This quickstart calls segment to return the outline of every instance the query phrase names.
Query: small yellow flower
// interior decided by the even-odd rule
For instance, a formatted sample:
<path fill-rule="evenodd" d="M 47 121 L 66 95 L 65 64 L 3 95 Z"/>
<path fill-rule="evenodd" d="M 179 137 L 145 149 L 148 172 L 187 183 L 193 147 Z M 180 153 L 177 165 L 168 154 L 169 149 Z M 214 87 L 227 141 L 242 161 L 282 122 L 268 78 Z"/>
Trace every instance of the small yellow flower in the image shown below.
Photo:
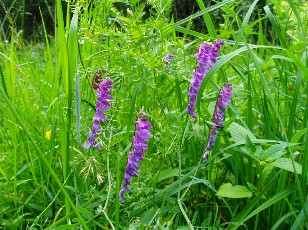
<path fill-rule="evenodd" d="M 48 141 L 50 141 L 51 135 L 51 131 L 49 130 L 45 132 L 45 136 Z"/>

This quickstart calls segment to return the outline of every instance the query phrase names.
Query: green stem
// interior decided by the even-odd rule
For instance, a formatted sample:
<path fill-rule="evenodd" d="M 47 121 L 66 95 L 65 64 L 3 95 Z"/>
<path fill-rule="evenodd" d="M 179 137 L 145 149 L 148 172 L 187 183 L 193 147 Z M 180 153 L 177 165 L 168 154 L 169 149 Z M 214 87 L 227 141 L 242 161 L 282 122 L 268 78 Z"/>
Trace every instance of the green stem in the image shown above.
<path fill-rule="evenodd" d="M 119 198 L 120 184 L 120 154 L 118 154 L 117 159 L 117 168 L 116 185 L 116 193 L 115 210 L 115 228 L 118 229 L 119 229 L 119 221 L 120 205 L 119 201 L 120 197 Z"/>

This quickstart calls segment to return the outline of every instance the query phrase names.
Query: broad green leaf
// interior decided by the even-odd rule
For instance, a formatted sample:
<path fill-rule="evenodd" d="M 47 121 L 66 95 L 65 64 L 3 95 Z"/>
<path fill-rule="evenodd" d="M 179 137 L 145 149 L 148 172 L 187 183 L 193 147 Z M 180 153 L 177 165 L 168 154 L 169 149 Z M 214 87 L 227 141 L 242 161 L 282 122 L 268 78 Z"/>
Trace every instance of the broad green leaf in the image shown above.
<path fill-rule="evenodd" d="M 279 158 L 270 164 L 268 165 L 272 166 L 287 170 L 287 171 L 294 172 L 294 169 L 292 164 L 292 160 L 287 158 Z M 297 174 L 302 174 L 302 167 L 299 163 L 295 162 L 294 163 L 295 169 Z"/>
<path fill-rule="evenodd" d="M 252 196 L 252 192 L 246 187 L 241 185 L 237 185 L 233 186 L 231 183 L 227 183 L 220 186 L 216 195 L 219 196 L 229 198 L 249 198 Z"/>
<path fill-rule="evenodd" d="M 269 162 L 273 161 L 277 159 L 286 153 L 286 149 L 288 145 L 288 143 L 279 143 L 281 144 L 277 144 L 273 146 L 272 146 L 264 151 L 264 154 L 261 155 L 261 160 Z"/>
<path fill-rule="evenodd" d="M 248 137 L 251 141 L 256 140 L 256 138 L 249 130 L 238 124 L 234 122 L 229 126 L 229 128 L 228 129 L 231 134 L 232 139 L 235 143 L 240 142 L 246 142 L 248 135 Z"/>

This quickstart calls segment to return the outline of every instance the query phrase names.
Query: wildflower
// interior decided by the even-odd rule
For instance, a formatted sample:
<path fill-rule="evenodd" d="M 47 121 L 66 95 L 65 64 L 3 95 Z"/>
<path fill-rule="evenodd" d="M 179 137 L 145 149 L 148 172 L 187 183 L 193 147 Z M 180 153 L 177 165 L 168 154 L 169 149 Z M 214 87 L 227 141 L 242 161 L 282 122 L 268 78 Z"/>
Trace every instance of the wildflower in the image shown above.
<path fill-rule="evenodd" d="M 92 81 L 92 87 L 96 90 L 98 90 L 99 86 L 99 85 L 102 81 L 102 74 L 100 70 L 98 70 L 95 74 Z"/>
<path fill-rule="evenodd" d="M 189 104 L 187 108 L 188 113 L 194 118 L 196 119 L 196 115 L 194 109 L 198 92 L 200 88 L 202 81 L 212 66 L 217 62 L 217 58 L 219 54 L 220 47 L 224 44 L 223 40 L 216 40 L 213 44 L 206 42 L 205 42 L 200 46 L 199 51 L 197 58 L 197 65 L 192 78 L 191 79 L 191 85 L 188 93 L 189 97 Z"/>
<path fill-rule="evenodd" d="M 45 136 L 48 141 L 50 141 L 51 137 L 51 130 L 47 130 L 45 133 Z"/>
<path fill-rule="evenodd" d="M 218 131 L 222 129 L 224 125 L 223 118 L 224 120 L 224 110 L 228 109 L 227 103 L 230 102 L 231 97 L 233 96 L 231 90 L 232 92 L 232 84 L 226 83 L 223 84 L 225 85 L 221 88 L 218 99 L 217 98 L 215 109 L 213 114 L 212 121 L 214 124 L 211 128 L 207 145 L 203 156 L 203 160 L 206 161 L 208 153 L 212 150 L 212 147 L 216 144 L 215 140 L 218 134 Z"/>
<path fill-rule="evenodd" d="M 148 119 L 146 118 L 147 114 L 142 109 L 138 115 L 138 120 L 136 121 L 135 134 L 133 141 L 132 150 L 129 152 L 128 157 L 128 161 L 126 167 L 124 179 L 124 183 L 122 185 L 120 192 L 120 202 L 123 203 L 124 201 L 123 197 L 124 193 L 124 191 L 130 192 L 129 186 L 131 182 L 131 177 L 137 177 L 140 169 L 140 167 L 138 163 L 143 160 L 143 153 L 148 149 L 148 145 L 146 143 L 150 137 L 152 133 L 148 130 L 152 127 Z"/>
<path fill-rule="evenodd" d="M 96 90 L 100 89 L 99 88 L 100 83 L 103 81 L 102 74 L 102 73 L 99 69 L 94 75 L 92 82 L 92 87 Z M 106 68 L 104 71 L 104 73 L 105 75 L 108 71 Z"/>
<path fill-rule="evenodd" d="M 165 59 L 165 63 L 166 65 L 170 64 L 171 60 L 173 59 L 173 55 L 170 55 L 170 54 L 166 56 Z"/>
<path fill-rule="evenodd" d="M 110 106 L 110 103 L 106 100 L 111 100 L 112 98 L 110 90 L 113 86 L 113 81 L 109 78 L 104 78 L 106 79 L 102 80 L 97 91 L 97 97 L 96 112 L 93 118 L 94 121 L 93 124 L 91 133 L 88 138 L 84 145 L 85 148 L 90 148 L 91 145 L 95 147 L 97 149 L 101 149 L 101 145 L 96 141 L 96 136 L 100 131 L 99 132 L 100 121 L 106 122 L 109 118 L 104 114 Z"/>

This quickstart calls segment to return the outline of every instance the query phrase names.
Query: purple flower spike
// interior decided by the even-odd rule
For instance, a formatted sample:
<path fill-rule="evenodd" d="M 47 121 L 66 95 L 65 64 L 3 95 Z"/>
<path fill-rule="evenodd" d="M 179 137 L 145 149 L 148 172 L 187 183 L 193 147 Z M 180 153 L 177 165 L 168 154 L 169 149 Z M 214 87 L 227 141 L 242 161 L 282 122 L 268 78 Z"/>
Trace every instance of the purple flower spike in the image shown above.
<path fill-rule="evenodd" d="M 150 137 L 152 133 L 148 130 L 151 128 L 151 124 L 147 118 L 146 119 L 147 115 L 142 109 L 140 113 L 138 115 L 138 119 L 136 122 L 135 131 L 135 135 L 133 139 L 133 143 L 132 148 L 128 155 L 128 161 L 126 167 L 124 179 L 124 183 L 122 185 L 120 192 L 120 203 L 124 203 L 123 194 L 124 196 L 124 191 L 130 192 L 130 189 L 128 187 L 131 183 L 131 177 L 137 177 L 140 169 L 140 167 L 138 163 L 143 160 L 143 153 L 148 149 L 148 145 L 146 143 Z"/>
<path fill-rule="evenodd" d="M 103 81 L 102 74 L 101 70 L 98 70 L 94 75 L 92 82 L 92 88 L 93 86 L 94 90 L 98 90 L 99 88 L 100 83 Z M 103 73 L 106 74 L 108 71 L 105 69 Z"/>
<path fill-rule="evenodd" d="M 102 74 L 100 70 L 98 70 L 95 74 L 92 81 L 92 86 L 96 91 L 97 89 L 98 91 L 99 85 L 102 81 L 103 80 L 102 78 Z"/>
<path fill-rule="evenodd" d="M 219 95 L 219 96 L 216 102 L 216 106 L 213 114 L 212 121 L 215 125 L 214 124 L 211 128 L 210 133 L 208 141 L 203 157 L 203 161 L 206 161 L 209 151 L 211 151 L 213 146 L 216 144 L 215 140 L 218 134 L 218 131 L 222 129 L 224 125 L 223 121 L 224 117 L 224 110 L 228 108 L 227 103 L 230 102 L 232 96 L 232 84 L 226 83 L 224 83 L 224 85 L 221 89 Z"/>
<path fill-rule="evenodd" d="M 88 140 L 84 143 L 84 147 L 88 149 L 92 144 L 96 149 L 100 150 L 101 149 L 101 145 L 96 141 L 96 136 L 99 132 L 99 122 L 98 120 L 94 120 L 91 133 L 89 136 Z"/>
<path fill-rule="evenodd" d="M 165 57 L 165 61 L 166 65 L 170 64 L 171 60 L 173 59 L 173 55 L 168 55 Z"/>
<path fill-rule="evenodd" d="M 206 42 L 203 43 L 199 48 L 199 52 L 197 58 L 197 65 L 195 71 L 191 80 L 191 83 L 190 88 L 188 93 L 189 97 L 189 104 L 187 108 L 188 113 L 194 118 L 196 119 L 196 115 L 194 109 L 196 103 L 196 99 L 202 82 L 207 73 L 213 65 L 217 62 L 217 58 L 219 54 L 219 51 L 224 42 L 223 40 L 216 40 L 213 44 Z"/>
<path fill-rule="evenodd" d="M 106 100 L 111 100 L 112 98 L 111 93 L 110 91 L 113 86 L 113 82 L 110 78 L 106 78 L 101 81 L 97 90 L 97 97 L 96 112 L 93 118 L 94 122 L 93 123 L 91 134 L 89 136 L 87 140 L 84 144 L 84 147 L 88 149 L 91 145 L 95 147 L 95 148 L 99 150 L 101 149 L 101 145 L 96 141 L 96 135 L 100 132 L 99 128 L 100 124 L 100 121 L 106 122 L 109 118 L 104 114 L 110 106 L 110 103 Z"/>

